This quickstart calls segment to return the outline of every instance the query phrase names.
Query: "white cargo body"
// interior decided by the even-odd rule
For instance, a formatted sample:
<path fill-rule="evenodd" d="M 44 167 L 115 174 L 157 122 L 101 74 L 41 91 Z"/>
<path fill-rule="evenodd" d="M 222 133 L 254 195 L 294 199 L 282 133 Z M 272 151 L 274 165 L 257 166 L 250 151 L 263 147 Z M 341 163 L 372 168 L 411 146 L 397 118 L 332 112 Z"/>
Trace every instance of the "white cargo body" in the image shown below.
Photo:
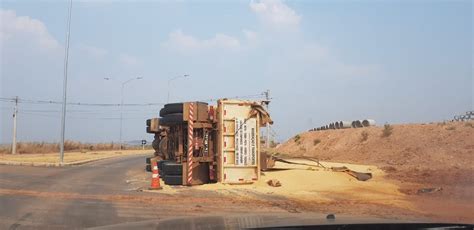
<path fill-rule="evenodd" d="M 240 184 L 251 183 L 259 180 L 260 176 L 260 159 L 259 161 L 260 139 L 259 135 L 260 129 L 260 117 L 257 115 L 250 116 L 252 109 L 252 102 L 240 100 L 231 100 L 223 99 L 218 101 L 217 115 L 218 123 L 217 152 L 218 170 L 218 181 L 222 183 Z"/>

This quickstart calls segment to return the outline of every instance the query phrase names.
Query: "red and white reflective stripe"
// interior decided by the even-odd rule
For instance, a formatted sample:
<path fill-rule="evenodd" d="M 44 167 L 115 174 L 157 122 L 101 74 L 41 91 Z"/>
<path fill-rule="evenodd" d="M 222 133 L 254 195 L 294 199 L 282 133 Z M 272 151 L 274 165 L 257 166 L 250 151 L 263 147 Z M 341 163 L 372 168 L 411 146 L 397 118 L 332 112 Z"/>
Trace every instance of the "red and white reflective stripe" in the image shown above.
<path fill-rule="evenodd" d="M 192 177 L 193 171 L 192 173 L 193 167 L 193 153 L 194 149 L 193 142 L 193 133 L 194 113 L 194 103 L 189 103 L 189 108 L 188 127 L 188 164 L 187 183 L 189 185 L 191 185 L 192 181 Z"/>
<path fill-rule="evenodd" d="M 158 178 L 159 176 L 158 168 L 157 163 L 155 160 L 152 165 L 153 165 L 152 172 L 152 178 Z"/>

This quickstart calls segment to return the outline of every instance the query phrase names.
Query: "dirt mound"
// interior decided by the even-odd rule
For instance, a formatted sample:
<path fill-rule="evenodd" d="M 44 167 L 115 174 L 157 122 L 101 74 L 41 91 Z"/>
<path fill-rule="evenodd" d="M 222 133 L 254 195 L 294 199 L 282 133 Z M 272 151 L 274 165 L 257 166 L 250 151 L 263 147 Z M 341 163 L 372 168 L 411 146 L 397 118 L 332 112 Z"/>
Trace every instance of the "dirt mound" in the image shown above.
<path fill-rule="evenodd" d="M 407 182 L 413 182 L 425 184 L 452 185 L 474 185 L 474 123 L 458 122 L 444 122 L 432 124 L 419 124 L 391 125 L 391 131 L 384 131 L 385 127 L 372 127 L 352 129 L 345 129 L 307 132 L 297 135 L 279 146 L 273 151 L 291 156 L 305 156 L 327 161 L 377 165 L 387 172 L 390 177 Z"/>

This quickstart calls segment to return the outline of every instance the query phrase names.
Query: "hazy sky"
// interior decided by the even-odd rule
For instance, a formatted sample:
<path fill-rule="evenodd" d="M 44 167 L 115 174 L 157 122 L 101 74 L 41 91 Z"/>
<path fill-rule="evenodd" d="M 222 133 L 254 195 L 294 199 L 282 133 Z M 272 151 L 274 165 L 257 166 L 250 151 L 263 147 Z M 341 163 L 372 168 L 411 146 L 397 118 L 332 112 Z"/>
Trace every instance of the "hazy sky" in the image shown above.
<path fill-rule="evenodd" d="M 473 1 L 263 1 L 176 1 L 74 1 L 72 13 L 68 98 L 69 102 L 96 103 L 120 103 L 121 82 L 140 75 L 144 79 L 130 82 L 125 86 L 125 103 L 166 103 L 169 78 L 189 73 L 190 78 L 174 80 L 171 85 L 171 101 L 181 101 L 260 94 L 269 88 L 272 99 L 270 111 L 275 123 L 273 128 L 280 141 L 302 131 L 334 121 L 373 118 L 378 124 L 441 121 L 473 109 Z M 0 20 L 1 29 L 0 38 L 1 66 L 0 97 L 8 99 L 18 95 L 21 99 L 61 101 L 62 96 L 63 65 L 67 9 L 66 1 L 21 1 L 1 1 Z M 119 107 L 68 106 L 66 138 L 91 142 L 116 141 L 119 137 Z M 60 131 L 60 105 L 20 103 L 18 122 L 18 137 L 20 141 L 58 141 Z M 151 135 L 145 133 L 145 119 L 157 115 L 160 106 L 126 107 L 124 114 L 124 140 L 152 139 Z M 12 130 L 12 103 L 0 102 L 0 143 L 10 142 Z"/>

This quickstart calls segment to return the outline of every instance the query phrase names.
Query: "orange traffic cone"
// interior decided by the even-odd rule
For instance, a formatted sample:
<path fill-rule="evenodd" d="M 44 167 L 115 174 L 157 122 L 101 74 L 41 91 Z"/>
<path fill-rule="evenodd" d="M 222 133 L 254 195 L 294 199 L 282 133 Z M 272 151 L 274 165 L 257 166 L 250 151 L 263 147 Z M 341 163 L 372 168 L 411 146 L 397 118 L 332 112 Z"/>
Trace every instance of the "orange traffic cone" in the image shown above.
<path fill-rule="evenodd" d="M 155 190 L 162 189 L 162 187 L 160 185 L 159 173 L 156 160 L 155 162 L 154 160 L 152 163 L 152 180 L 150 190 Z"/>

